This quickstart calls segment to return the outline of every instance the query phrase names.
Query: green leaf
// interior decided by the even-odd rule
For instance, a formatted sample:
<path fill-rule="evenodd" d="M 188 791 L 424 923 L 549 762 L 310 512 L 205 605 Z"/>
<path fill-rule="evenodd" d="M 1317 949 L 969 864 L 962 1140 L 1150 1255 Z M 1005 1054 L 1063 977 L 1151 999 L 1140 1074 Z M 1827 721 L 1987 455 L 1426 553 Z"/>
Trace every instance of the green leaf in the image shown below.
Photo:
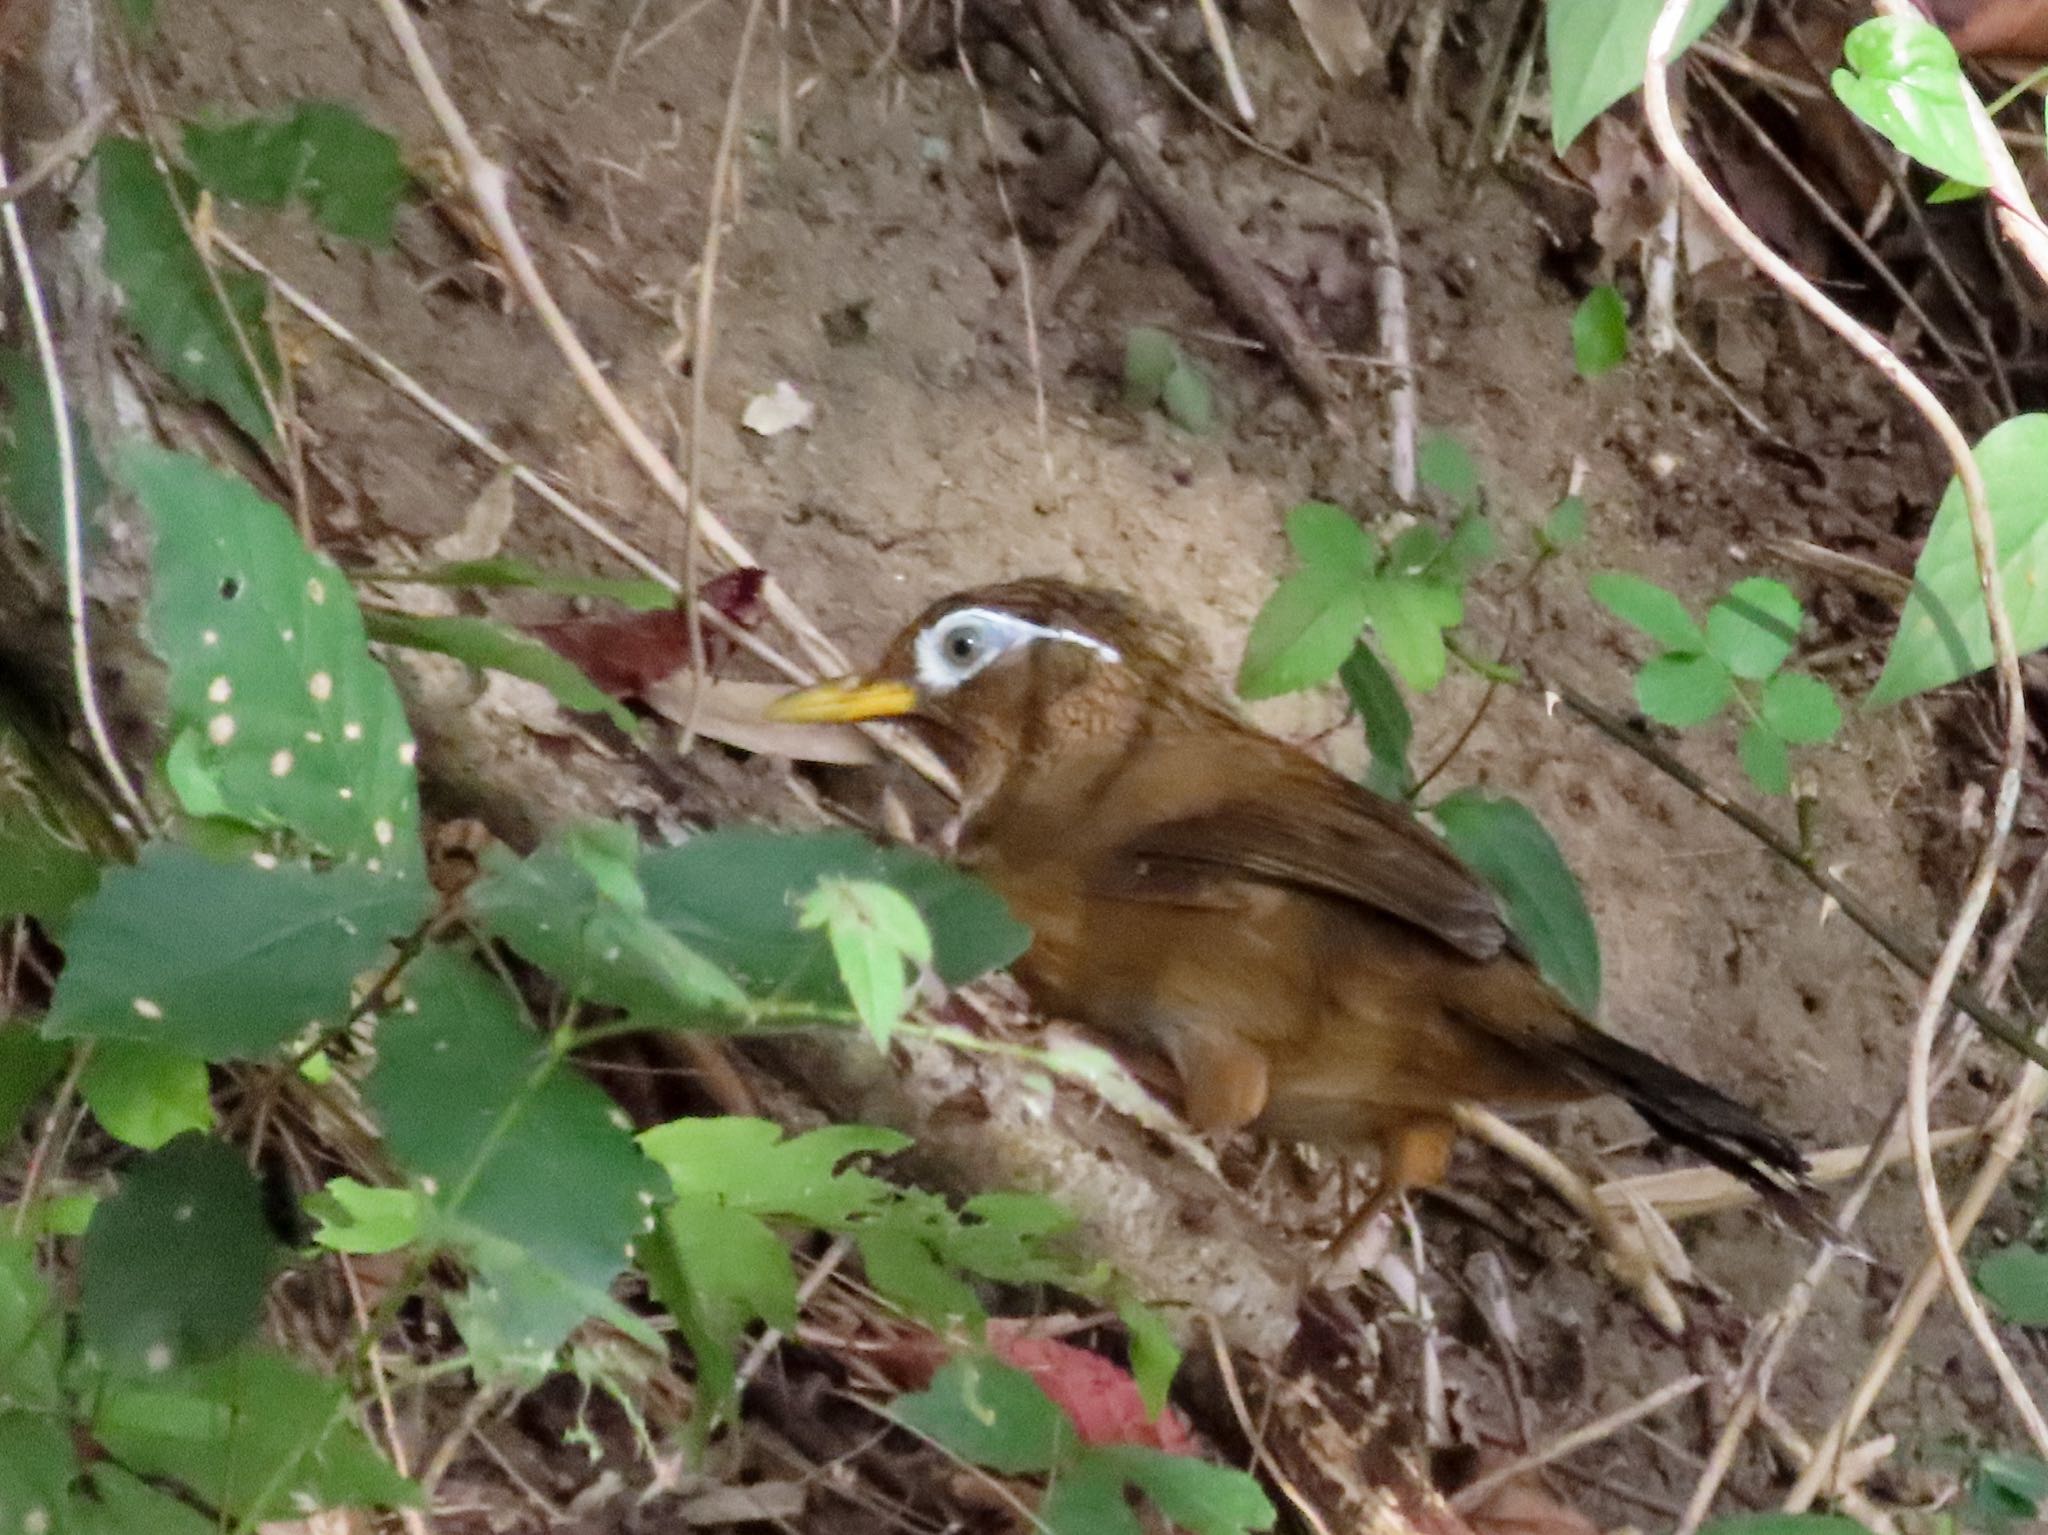
<path fill-rule="evenodd" d="M 218 281 L 229 308 L 223 311 L 204 262 L 186 235 L 169 187 L 145 144 L 131 138 L 111 136 L 101 139 L 94 156 L 99 179 L 98 208 L 106 230 L 102 260 L 107 277 L 121 291 L 124 316 L 140 337 L 157 367 L 197 397 L 218 405 L 241 430 L 266 447 L 275 444 L 275 428 L 243 348 L 254 355 L 266 382 L 274 384 L 281 373 L 264 315 L 267 293 L 263 280 L 251 273 L 220 273 Z M 190 207 L 189 188 L 180 183 L 179 196 Z"/>
<path fill-rule="evenodd" d="M 1990 1452 L 1980 1457 L 1969 1478 L 1969 1509 L 1976 1517 L 1963 1526 L 2001 1535 L 2017 1522 L 2036 1519 L 2044 1502 L 2048 1502 L 2048 1464 L 2032 1456 Z"/>
<path fill-rule="evenodd" d="M 1425 573 L 1438 579 L 1462 586 L 1480 568 L 1493 559 L 1497 549 L 1497 539 L 1491 522 L 1485 516 L 1473 513 L 1460 518 L 1436 555 L 1429 563 Z"/>
<path fill-rule="evenodd" d="M 1114 1470 L 1123 1480 L 1141 1489 L 1176 1527 L 1196 1535 L 1237 1535 L 1271 1528 L 1278 1515 L 1255 1479 L 1242 1471 L 1212 1464 L 1193 1456 L 1172 1454 L 1145 1445 L 1103 1446 L 1086 1452 L 1088 1461 Z"/>
<path fill-rule="evenodd" d="M 1127 1297 L 1118 1304 L 1117 1311 L 1128 1332 L 1130 1368 L 1147 1413 L 1155 1420 L 1166 1406 L 1172 1384 L 1182 1361 L 1182 1353 L 1164 1319 L 1157 1311 L 1134 1298 Z"/>
<path fill-rule="evenodd" d="M 80 1078 L 79 1091 L 104 1130 L 119 1142 L 150 1151 L 187 1132 L 211 1130 L 215 1122 L 210 1096 L 210 1076 L 203 1060 L 137 1040 L 107 1039 L 100 1041 Z"/>
<path fill-rule="evenodd" d="M 1548 0 L 1546 7 L 1546 46 L 1550 77 L 1553 145 L 1560 157 L 1597 115 L 1642 85 L 1649 43 L 1662 0 Z M 1678 30 L 1673 59 L 1706 31 L 1725 7 L 1728 0 L 1693 0 Z"/>
<path fill-rule="evenodd" d="M 1761 689 L 1759 705 L 1762 722 L 1792 744 L 1816 744 L 1833 739 L 1843 722 L 1840 706 L 1828 684 L 1810 675 L 1793 672 L 1772 676 Z"/>
<path fill-rule="evenodd" d="M 1185 360 L 1181 360 L 1169 371 L 1160 392 L 1160 406 L 1167 418 L 1187 432 L 1198 435 L 1208 434 L 1216 423 L 1212 388 L 1205 374 Z"/>
<path fill-rule="evenodd" d="M 1598 938 L 1578 883 L 1551 836 L 1531 810 L 1518 802 L 1465 788 L 1440 801 L 1431 811 L 1452 850 L 1481 876 L 1502 902 L 1505 920 L 1546 976 L 1573 1005 L 1589 1016 L 1597 1013 L 1603 980 Z"/>
<path fill-rule="evenodd" d="M 769 1120 L 736 1116 L 680 1119 L 644 1132 L 638 1138 L 643 1151 L 667 1173 L 676 1195 L 709 1197 L 752 1214 L 797 1220 L 820 1229 L 839 1229 L 859 1217 L 872 1214 L 893 1196 L 891 1185 L 868 1173 L 842 1169 L 849 1158 L 869 1154 L 890 1155 L 911 1145 L 910 1138 L 892 1130 L 860 1125 L 834 1125 L 787 1138 L 782 1128 Z"/>
<path fill-rule="evenodd" d="M 274 1520 L 301 1519 L 321 1508 L 386 1507 L 418 1503 L 418 1491 L 376 1452 L 351 1421 L 350 1402 L 341 1382 L 327 1379 L 281 1356 L 250 1348 L 209 1364 L 139 1380 L 111 1382 L 97 1394 L 91 1427 L 93 1437 L 131 1473 L 182 1484 L 199 1500 L 246 1528 Z"/>
<path fill-rule="evenodd" d="M 1448 662 L 1443 632 L 1463 621 L 1463 599 L 1461 590 L 1428 578 L 1381 578 L 1367 582 L 1364 593 L 1367 619 L 1393 670 L 1413 689 L 1428 693 L 1442 680 Z"/>
<path fill-rule="evenodd" d="M 27 1018 L 0 1019 L 0 1144 L 10 1144 L 23 1116 L 64 1069 L 70 1052 L 64 1045 L 41 1038 Z"/>
<path fill-rule="evenodd" d="M 1445 433 L 1434 432 L 1423 436 L 1418 448 L 1417 473 L 1421 484 L 1443 496 L 1457 510 L 1470 510 L 1479 503 L 1480 487 L 1477 469 L 1468 450 L 1455 438 Z"/>
<path fill-rule="evenodd" d="M 1285 526 L 1288 540 L 1301 563 L 1330 575 L 1366 576 L 1372 572 L 1377 557 L 1372 542 L 1354 517 L 1333 504 L 1310 501 L 1298 505 L 1289 511 Z"/>
<path fill-rule="evenodd" d="M 794 902 L 826 877 L 873 881 L 893 887 L 914 902 L 932 936 L 933 968 L 944 983 L 955 988 L 1017 958 L 1031 939 L 995 893 L 970 876 L 913 849 L 879 845 L 849 830 L 791 834 L 761 828 L 735 827 L 694 836 L 680 846 L 649 852 L 640 868 L 650 918 L 760 992 L 772 991 L 783 999 L 842 1009 L 850 1004 L 824 934 L 798 929 Z"/>
<path fill-rule="evenodd" d="M 170 1494 L 149 1485 L 113 1461 L 100 1461 L 92 1467 L 92 1496 L 74 1496 L 68 1535 L 132 1535 L 145 1530 L 151 1535 L 220 1535 L 217 1522 Z"/>
<path fill-rule="evenodd" d="M 1786 740 L 1765 723 L 1752 721 L 1743 731 L 1737 741 L 1738 756 L 1746 774 L 1756 786 L 1766 794 L 1785 795 L 1791 792 L 1789 755 Z"/>
<path fill-rule="evenodd" d="M 120 470 L 151 516 L 155 536 L 148 632 L 170 669 L 171 731 L 186 762 L 188 810 L 222 813 L 257 826 L 291 831 L 326 853 L 388 869 L 423 886 L 413 742 L 396 687 L 370 655 L 355 598 L 338 566 L 303 545 L 285 514 L 239 478 L 192 457 L 137 443 L 120 454 Z M 193 805 L 189 783 L 194 778 L 211 786 L 212 804 Z"/>
<path fill-rule="evenodd" d="M 640 722 L 623 705 L 597 687 L 577 665 L 547 645 L 489 619 L 469 616 L 421 616 L 374 611 L 365 615 L 369 637 L 377 642 L 444 654 L 474 667 L 493 669 L 534 682 L 548 689 L 566 710 L 606 714 L 621 731 L 637 737 Z"/>
<path fill-rule="evenodd" d="M 1987 189 L 1980 185 L 1973 185 L 1947 177 L 1929 193 L 1925 199 L 1928 206 L 1938 206 L 1977 199 L 1984 196 Z"/>
<path fill-rule="evenodd" d="M 1627 572 L 1607 571 L 1595 574 L 1587 583 L 1590 595 L 1616 617 L 1649 635 L 1668 650 L 1698 653 L 1706 648 L 1706 637 L 1674 594 L 1651 581 Z"/>
<path fill-rule="evenodd" d="M 305 1212 L 318 1222 L 312 1241 L 327 1250 L 352 1254 L 388 1253 L 414 1242 L 421 1234 L 423 1205 L 417 1189 L 370 1187 L 348 1177 L 335 1177 L 305 1201 Z"/>
<path fill-rule="evenodd" d="M 697 1388 L 704 1410 L 715 1411 L 730 1403 L 737 1387 L 736 1345 L 746 1328 L 759 1320 L 788 1331 L 796 1326 L 798 1284 L 787 1248 L 759 1217 L 722 1205 L 708 1195 L 679 1196 L 660 1218 L 656 1235 L 642 1245 L 642 1260 L 653 1295 L 672 1315 L 697 1364 Z M 708 1433 L 708 1424 L 693 1418 L 693 1427 Z"/>
<path fill-rule="evenodd" d="M 1179 347 L 1171 334 L 1153 327 L 1139 326 L 1129 330 L 1126 340 L 1123 391 L 1124 405 L 1135 411 L 1143 411 L 1161 403 L 1168 379 L 1180 361 Z"/>
<path fill-rule="evenodd" d="M 2006 1320 L 2021 1326 L 2048 1327 L 2048 1252 L 2016 1243 L 1989 1254 L 1979 1263 L 1975 1276 L 1976 1285 Z"/>
<path fill-rule="evenodd" d="M 52 560 L 65 548 L 56 415 L 41 366 L 32 355 L 13 347 L 0 347 L 0 383 L 6 390 L 8 406 L 0 428 L 0 503 Z M 104 544 L 104 532 L 93 518 L 108 494 L 105 474 L 93 452 L 84 423 L 73 412 L 68 421 L 75 465 L 80 535 L 88 551 Z"/>
<path fill-rule="evenodd" d="M 527 1361 L 551 1356 L 573 1327 L 606 1306 L 608 1287 L 624 1265 L 628 1246 L 644 1231 L 658 1171 L 640 1154 L 609 1097 L 549 1054 L 522 1021 L 514 998 L 477 966 L 444 948 L 429 948 L 404 973 L 406 1003 L 381 1017 L 376 1034 L 378 1061 L 363 1090 L 382 1123 L 391 1155 L 428 1195 L 428 1207 L 478 1270 L 470 1291 L 470 1326 L 488 1328 Z"/>
<path fill-rule="evenodd" d="M 667 587 L 651 579 L 601 577 L 578 572 L 547 571 L 512 556 L 499 556 L 494 558 L 457 562 L 395 575 L 391 579 L 430 585 L 533 590 L 561 596 L 602 598 L 643 613 L 674 608 L 678 599 Z"/>
<path fill-rule="evenodd" d="M 56 1413 L 64 1406 L 61 1371 L 65 1350 L 66 1316 L 36 1263 L 36 1242 L 30 1237 L 0 1233 L 0 1366 L 0 1408 Z"/>
<path fill-rule="evenodd" d="M 1580 376 L 1587 379 L 1596 378 L 1610 371 L 1626 359 L 1628 347 L 1627 312 L 1621 296 L 1613 286 L 1604 284 L 1594 288 L 1578 306 L 1573 315 L 1571 331 L 1575 365 Z"/>
<path fill-rule="evenodd" d="M 1408 757 L 1413 735 L 1413 720 L 1394 680 L 1368 645 L 1357 643 L 1340 668 L 1339 677 L 1355 709 L 1359 712 L 1371 756 L 1366 778 L 1367 786 L 1383 797 L 1396 800 L 1406 799 L 1413 782 Z"/>
<path fill-rule="evenodd" d="M 222 198 L 255 206 L 277 207 L 294 198 L 305 201 L 323 228 L 343 238 L 388 245 L 396 209 L 409 184 L 396 139 L 368 125 L 354 109 L 333 103 L 307 102 L 282 119 L 257 118 L 216 126 L 188 124 L 183 135 L 186 154 L 199 181 Z"/>
<path fill-rule="evenodd" d="M 1836 96 L 1863 121 L 1907 155 L 1954 180 L 1978 187 L 1988 186 L 1992 174 L 1974 135 L 1969 90 L 1954 46 L 1939 28 L 1918 18 L 1878 17 L 1861 23 L 1849 33 L 1842 46 L 1848 69 L 1835 71 L 1830 80 Z"/>
<path fill-rule="evenodd" d="M 709 1018 L 743 1022 L 750 1008 L 747 997 L 726 971 L 646 914 L 647 900 L 636 871 L 639 848 L 628 828 L 606 827 L 624 837 L 623 857 L 601 857 L 591 828 L 574 828 L 555 837 L 523 861 L 496 847 L 485 853 L 483 878 L 469 891 L 469 908 L 485 931 L 505 941 L 581 998 L 620 1007 L 650 1026 L 702 1024 Z"/>
<path fill-rule="evenodd" d="M 1755 681 L 1771 676 L 1792 652 L 1805 611 L 1796 596 L 1779 581 L 1755 577 L 1737 583 L 1708 612 L 1706 625 L 1707 651 L 1739 678 Z"/>
<path fill-rule="evenodd" d="M 146 847 L 136 866 L 110 869 L 96 895 L 78 912 L 67 931 L 67 964 L 58 981 L 44 1032 L 54 1038 L 130 1039 L 207 1060 L 259 1057 L 312 1025 L 335 1025 L 347 1014 L 352 980 L 381 960 L 389 940 L 414 928 L 427 910 L 425 883 L 406 884 L 349 863 L 318 872 L 300 863 L 269 859 L 222 863 L 186 848 L 157 842 Z"/>
<path fill-rule="evenodd" d="M 943 1365 L 926 1391 L 898 1396 L 888 1411 L 899 1421 L 966 1460 L 1009 1476 L 1049 1472 L 1070 1458 L 1076 1445 L 1071 1424 L 1029 1375 L 987 1356 L 960 1356 Z"/>
<path fill-rule="evenodd" d="M 132 1163 L 118 1191 L 98 1207 L 83 1240 L 81 1263 L 81 1325 L 86 1342 L 113 1365 L 154 1374 L 219 1355 L 251 1334 L 281 1248 L 266 1219 L 262 1188 L 235 1150 L 220 1140 L 188 1133 Z"/>
<path fill-rule="evenodd" d="M 1883 671 L 1865 706 L 1874 709 L 1987 669 L 1994 658 L 1960 483 L 1950 480 L 1916 565 L 1915 578 Z M 2024 654 L 2048 644 L 2048 414 L 2034 413 L 2010 419 L 1993 428 L 1975 447 L 1995 536 L 1997 561 L 2018 649 Z"/>
<path fill-rule="evenodd" d="M 1049 1484 L 1036 1521 L 1048 1535 L 1141 1535 L 1142 1527 L 1127 1498 L 1125 1480 L 1118 1468 L 1084 1451 Z"/>
<path fill-rule="evenodd" d="M 827 878 L 802 900 L 799 915 L 800 928 L 825 930 L 842 981 L 861 1020 L 878 1047 L 886 1050 L 895 1026 L 902 1021 L 911 1000 L 911 976 L 906 973 L 906 960 L 915 970 L 931 962 L 931 937 L 916 906 L 893 888 L 877 882 Z"/>
<path fill-rule="evenodd" d="M 1584 500 L 1576 495 L 1569 495 L 1558 501 L 1538 533 L 1539 547 L 1550 553 L 1563 552 L 1585 539 L 1588 509 Z"/>
<path fill-rule="evenodd" d="M 1637 675 L 1635 690 L 1637 701 L 1648 718 L 1675 728 L 1686 728 L 1714 718 L 1734 696 L 1734 683 L 1725 665 L 1713 656 L 1668 652 L 1649 660 Z"/>
<path fill-rule="evenodd" d="M 1367 607 L 1366 579 L 1348 574 L 1334 574 L 1317 565 L 1285 576 L 1254 619 L 1237 679 L 1237 690 L 1245 699 L 1256 700 L 1308 689 L 1330 679 L 1351 652 L 1365 622 Z"/>
<path fill-rule="evenodd" d="M 63 1518 L 71 1486 L 79 1471 L 70 1425 L 57 1416 L 0 1408 L 0 1529 L 11 1531 L 51 1530 L 60 1535 L 70 1535 Z"/>

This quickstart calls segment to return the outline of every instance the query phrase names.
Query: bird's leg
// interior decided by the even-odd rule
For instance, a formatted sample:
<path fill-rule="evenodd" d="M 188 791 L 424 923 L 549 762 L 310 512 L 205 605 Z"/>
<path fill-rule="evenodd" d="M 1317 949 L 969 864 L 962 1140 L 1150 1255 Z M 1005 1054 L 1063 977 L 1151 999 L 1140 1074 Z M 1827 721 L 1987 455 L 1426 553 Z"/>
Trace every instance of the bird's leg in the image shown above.
<path fill-rule="evenodd" d="M 1457 1130 L 1449 1118 L 1425 1117 L 1402 1122 L 1384 1131 L 1380 1138 L 1380 1165 L 1375 1185 L 1363 1204 L 1350 1216 L 1324 1251 L 1322 1266 L 1326 1273 L 1375 1218 L 1395 1204 L 1409 1189 L 1437 1184 L 1446 1176 Z"/>

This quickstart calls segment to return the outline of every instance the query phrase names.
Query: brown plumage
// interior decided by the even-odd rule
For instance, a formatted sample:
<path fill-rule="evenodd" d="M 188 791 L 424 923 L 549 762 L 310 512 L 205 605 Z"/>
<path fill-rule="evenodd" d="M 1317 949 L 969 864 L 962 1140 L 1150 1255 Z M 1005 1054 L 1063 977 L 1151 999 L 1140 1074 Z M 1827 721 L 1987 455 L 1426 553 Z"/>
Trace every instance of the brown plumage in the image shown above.
<path fill-rule="evenodd" d="M 1207 657 L 1183 627 L 1119 594 L 1041 578 L 978 588 L 936 602 L 899 635 L 867 678 L 809 689 L 777 706 L 784 718 L 904 717 L 960 777 L 966 802 L 959 858 L 999 890 L 1036 937 L 1015 971 L 1042 1008 L 1164 1057 L 1181 1082 L 1186 1116 L 1199 1129 L 1238 1129 L 1383 1152 L 1374 1209 L 1406 1188 L 1441 1178 L 1454 1137 L 1453 1105 L 1544 1106 L 1614 1091 L 1656 1130 L 1786 1204 L 1806 1165 L 1791 1142 L 1733 1100 L 1599 1029 L 1547 984 L 1508 931 L 1488 888 L 1406 812 L 1240 719 L 1211 681 Z"/>

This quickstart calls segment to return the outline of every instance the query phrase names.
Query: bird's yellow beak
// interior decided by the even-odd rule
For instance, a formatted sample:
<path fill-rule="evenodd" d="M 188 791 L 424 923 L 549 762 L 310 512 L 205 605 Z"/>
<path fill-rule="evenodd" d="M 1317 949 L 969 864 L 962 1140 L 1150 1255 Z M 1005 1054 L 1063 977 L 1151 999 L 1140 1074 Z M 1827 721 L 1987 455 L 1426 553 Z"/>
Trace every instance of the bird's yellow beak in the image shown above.
<path fill-rule="evenodd" d="M 768 705 L 763 713 L 769 720 L 786 723 L 851 723 L 873 719 L 902 717 L 914 711 L 918 701 L 914 687 L 899 681 L 839 678 L 781 696 Z"/>

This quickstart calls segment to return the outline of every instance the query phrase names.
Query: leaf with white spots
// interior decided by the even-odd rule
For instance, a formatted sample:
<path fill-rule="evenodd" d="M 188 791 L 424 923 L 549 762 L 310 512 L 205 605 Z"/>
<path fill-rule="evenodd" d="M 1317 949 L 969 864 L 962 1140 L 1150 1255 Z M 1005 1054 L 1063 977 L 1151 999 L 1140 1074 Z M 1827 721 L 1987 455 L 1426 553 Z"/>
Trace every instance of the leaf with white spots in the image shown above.
<path fill-rule="evenodd" d="M 118 1191 L 97 1208 L 83 1239 L 81 1263 L 81 1322 L 84 1340 L 103 1361 L 117 1369 L 154 1374 L 217 1356 L 251 1333 L 281 1249 L 266 1219 L 262 1189 L 240 1155 L 223 1141 L 188 1133 L 131 1164 Z"/>
<path fill-rule="evenodd" d="M 433 947 L 405 972 L 406 1002 L 380 1019 L 376 1036 L 378 1064 L 365 1083 L 365 1095 L 382 1122 L 389 1151 L 428 1197 L 428 1229 L 442 1234 L 477 1270 L 461 1318 L 467 1344 L 500 1357 L 484 1364 L 543 1363 L 587 1315 L 626 1316 L 608 1299 L 608 1286 L 628 1262 L 627 1248 L 649 1225 L 660 1173 L 637 1148 L 617 1109 L 604 1094 L 557 1057 L 522 1021 L 516 1001 L 495 979 L 451 950 Z"/>
<path fill-rule="evenodd" d="M 158 842 L 145 848 L 136 866 L 110 868 L 95 895 L 77 910 L 64 934 L 67 957 L 43 1029 L 50 1038 L 133 1039 L 206 1060 L 259 1057 L 311 1026 L 333 1026 L 345 1018 L 353 979 L 382 963 L 389 942 L 425 919 L 428 887 L 347 863 L 317 871 L 295 861 L 268 858 L 221 862 L 182 846 Z"/>
<path fill-rule="evenodd" d="M 412 738 L 395 685 L 368 651 L 361 615 L 345 576 L 331 561 L 304 546 L 285 514 L 243 481 L 196 458 L 135 444 L 120 454 L 120 470 L 150 515 L 155 533 L 149 631 L 169 667 L 173 785 L 192 814 L 224 816 L 297 835 L 319 851 L 423 879 Z"/>
<path fill-rule="evenodd" d="M 354 1421 L 344 1384 L 270 1351 L 250 1348 L 208 1364 L 146 1378 L 109 1381 L 95 1394 L 91 1438 L 133 1474 L 182 1485 L 191 1501 L 216 1512 L 216 1527 L 247 1529 L 289 1519 L 303 1519 L 322 1508 L 368 1508 L 417 1504 L 419 1492 L 370 1445 Z"/>

